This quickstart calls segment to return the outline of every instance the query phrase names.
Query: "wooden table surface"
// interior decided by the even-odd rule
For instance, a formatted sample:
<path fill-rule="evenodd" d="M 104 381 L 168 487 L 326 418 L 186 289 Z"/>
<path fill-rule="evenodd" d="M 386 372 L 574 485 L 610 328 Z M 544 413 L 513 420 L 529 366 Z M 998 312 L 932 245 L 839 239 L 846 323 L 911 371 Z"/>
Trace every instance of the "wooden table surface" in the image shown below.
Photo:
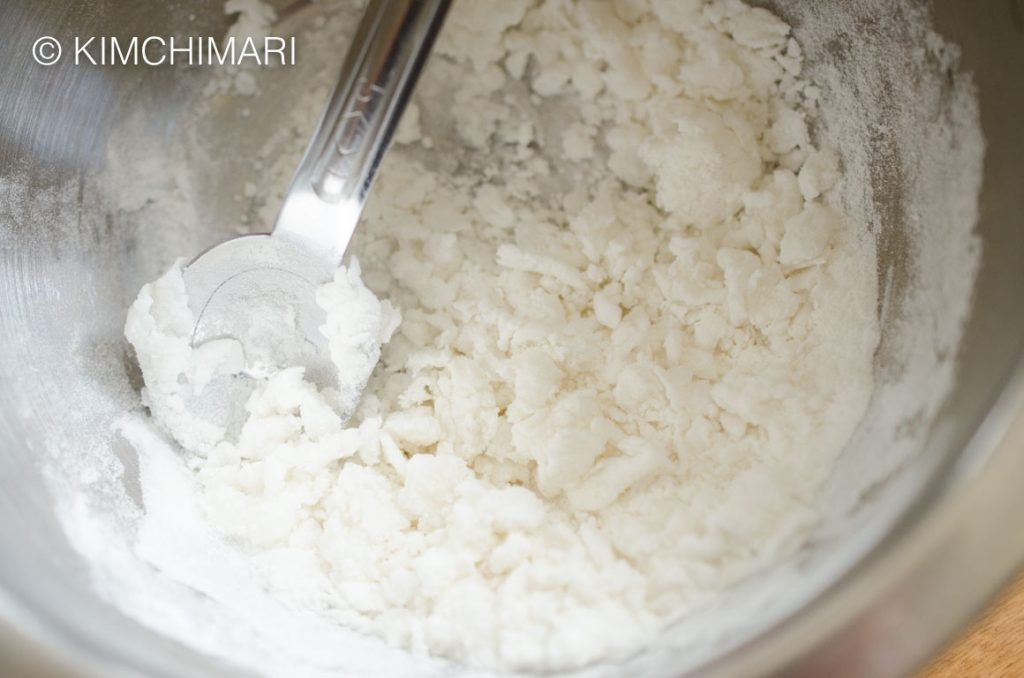
<path fill-rule="evenodd" d="M 967 634 L 953 644 L 917 678 L 1024 678 L 1024 575 L 1020 575 L 1016 582 L 985 615 L 976 622 Z"/>

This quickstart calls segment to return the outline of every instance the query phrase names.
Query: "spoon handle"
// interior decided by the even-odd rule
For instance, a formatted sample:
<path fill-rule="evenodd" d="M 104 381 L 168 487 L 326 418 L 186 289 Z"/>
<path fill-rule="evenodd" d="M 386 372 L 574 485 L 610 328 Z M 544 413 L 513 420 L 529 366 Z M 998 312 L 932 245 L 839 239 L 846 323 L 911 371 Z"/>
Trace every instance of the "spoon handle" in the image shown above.
<path fill-rule="evenodd" d="M 336 265 L 340 262 L 355 229 L 380 164 L 450 6 L 452 0 L 370 0 L 356 32 L 339 79 L 291 185 L 274 228 L 274 235 L 295 241 Z"/>

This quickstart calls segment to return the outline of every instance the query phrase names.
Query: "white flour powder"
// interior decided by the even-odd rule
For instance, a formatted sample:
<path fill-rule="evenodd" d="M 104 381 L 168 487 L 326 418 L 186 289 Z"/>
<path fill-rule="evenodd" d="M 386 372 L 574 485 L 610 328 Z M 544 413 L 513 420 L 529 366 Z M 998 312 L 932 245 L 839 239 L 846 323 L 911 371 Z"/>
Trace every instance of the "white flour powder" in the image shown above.
<path fill-rule="evenodd" d="M 344 269 L 319 299 L 330 314 L 364 319 L 387 344 L 355 416 L 346 424 L 297 368 L 273 372 L 247 403 L 249 418 L 238 440 L 185 419 L 176 399 L 214 373 L 240 368 L 232 346 L 194 350 L 187 345 L 190 318 L 177 269 L 142 290 L 125 332 L 138 350 L 152 413 L 189 450 L 205 520 L 247 553 L 264 586 L 286 604 L 313 611 L 401 646 L 491 668 L 561 670 L 636 650 L 670 621 L 745 576 L 795 551 L 817 517 L 810 506 L 837 455 L 864 412 L 871 389 L 871 359 L 877 341 L 875 251 L 862 225 L 850 222 L 826 198 L 841 174 L 835 152 L 813 145 L 808 127 L 818 92 L 800 80 L 801 52 L 782 20 L 733 0 L 623 0 L 583 3 L 464 0 L 454 9 L 432 68 L 449 75 L 452 124 L 466 148 L 488 151 L 486 165 L 431 166 L 418 110 L 406 120 L 353 247 L 365 267 Z M 344 326 L 329 324 L 333 360 L 341 366 L 352 354 L 339 338 Z M 372 301 L 364 285 L 402 310 L 398 328 L 387 302 Z M 568 114 L 540 117 L 544 101 Z"/>

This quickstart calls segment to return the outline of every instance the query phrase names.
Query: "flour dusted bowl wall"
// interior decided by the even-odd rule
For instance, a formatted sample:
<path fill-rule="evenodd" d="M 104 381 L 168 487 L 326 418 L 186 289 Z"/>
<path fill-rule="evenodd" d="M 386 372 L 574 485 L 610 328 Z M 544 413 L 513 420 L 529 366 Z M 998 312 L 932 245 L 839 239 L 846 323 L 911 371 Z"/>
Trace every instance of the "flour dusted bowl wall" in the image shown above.
<path fill-rule="evenodd" d="M 1024 138 L 1016 125 L 1024 113 L 1024 39 L 1014 4 L 992 1 L 970 8 L 951 0 L 934 4 L 936 29 L 964 49 L 962 66 L 926 34 L 919 3 L 769 3 L 794 25 L 811 64 L 809 75 L 823 86 L 823 118 L 851 176 L 861 179 L 844 197 L 860 206 L 878 239 L 884 337 L 875 365 L 879 385 L 869 413 L 821 497 L 827 519 L 802 556 L 737 588 L 713 606 L 672 628 L 649 651 L 610 671 L 655 675 L 819 675 L 836 666 L 861 666 L 860 675 L 898 675 L 941 641 L 999 584 L 1024 553 L 1019 493 L 1024 467 L 1004 438 L 1021 406 L 1020 354 L 1024 338 L 1023 290 Z M 187 252 L 231 234 L 223 230 L 182 228 L 179 222 L 226 224 L 258 143 L 288 115 L 287 105 L 306 83 L 301 78 L 277 76 L 244 125 L 233 110 L 213 110 L 199 129 L 191 121 L 206 74 L 161 68 L 42 67 L 31 61 L 31 47 L 39 36 L 118 35 L 222 34 L 227 22 L 215 4 L 14 0 L 4 6 L 0 34 L 0 497 L 0 656 L 4 661 L 81 675 L 236 675 L 243 669 L 172 639 L 218 615 L 198 600 L 178 610 L 171 601 L 183 596 L 132 559 L 124 545 L 133 525 L 102 520 L 75 534 L 66 534 L 67 516 L 119 516 L 136 491 L 132 453 L 109 428 L 120 412 L 137 406 L 137 378 L 121 337 L 124 312 L 135 289 L 158 271 L 162 251 Z M 235 149 L 215 167 L 196 166 L 195 214 L 137 223 L 139 193 L 118 188 L 143 182 L 170 190 L 175 182 L 152 157 L 175 157 L 190 135 Z M 973 72 L 980 97 L 981 124 L 989 142 L 979 203 L 974 200 L 981 157 L 963 70 Z M 133 587 L 154 593 L 129 611 L 110 602 Z M 132 617 L 164 618 L 160 634 Z M 291 21 L 302 22 L 314 9 L 297 3 Z M 316 60 L 340 59 L 343 49 L 316 51 Z M 103 566 L 84 560 L 81 552 L 104 553 Z M 978 240 L 970 234 L 979 205 Z"/>

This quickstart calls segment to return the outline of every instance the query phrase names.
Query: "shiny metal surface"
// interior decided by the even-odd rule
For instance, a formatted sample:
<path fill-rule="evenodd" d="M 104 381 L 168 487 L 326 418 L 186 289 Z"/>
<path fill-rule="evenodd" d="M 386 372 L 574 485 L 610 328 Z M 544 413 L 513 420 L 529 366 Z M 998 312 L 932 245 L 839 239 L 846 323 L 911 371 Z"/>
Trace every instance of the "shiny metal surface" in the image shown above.
<path fill-rule="evenodd" d="M 377 171 L 450 5 L 450 0 L 374 0 L 369 3 L 349 50 L 342 74 L 288 192 L 273 231 L 274 236 L 294 241 L 333 264 L 340 262 L 361 214 Z"/>
<path fill-rule="evenodd" d="M 31 62 L 29 49 L 39 35 L 108 34 L 160 34 L 197 25 L 214 34 L 227 24 L 216 3 L 9 0 L 0 11 L 0 335 L 0 639 L 0 665 L 4 676 L 233 676 L 240 670 L 152 632 L 107 603 L 55 518 L 55 499 L 43 479 L 48 472 L 74 473 L 72 461 L 47 455 L 56 435 L 71 423 L 88 438 L 89 422 L 76 420 L 76 412 L 102 397 L 111 410 L 136 407 L 134 378 L 120 333 L 130 296 L 154 272 L 137 261 L 136 231 L 113 210 L 91 205 L 86 179 L 104 167 L 108 139 L 140 106 L 149 112 L 148 133 L 169 149 L 181 141 L 188 78 L 170 69 L 79 69 L 63 64 L 46 69 Z M 1001 0 L 975 3 L 939 0 L 933 3 L 936 30 L 962 47 L 964 67 L 974 73 L 980 95 L 982 128 L 988 140 L 979 226 L 983 252 L 971 315 L 957 359 L 956 383 L 917 462 L 898 472 L 918 479 L 905 507 L 872 547 L 802 608 L 687 674 L 725 677 L 838 675 L 869 678 L 907 675 L 985 603 L 1024 560 L 1024 366 L 1024 317 L 1020 302 L 1024 287 L 1024 138 L 1019 121 L 1024 120 L 1024 28 L 1019 3 Z M 898 271 L 912 265 L 911 253 L 896 247 L 879 255 Z M 98 385 L 94 363 L 115 374 L 115 386 Z M 206 244 L 225 238 L 227 232 L 210 232 Z M 670 664 L 650 674 L 674 675 Z M 838 0 L 814 6 L 846 6 Z"/>

